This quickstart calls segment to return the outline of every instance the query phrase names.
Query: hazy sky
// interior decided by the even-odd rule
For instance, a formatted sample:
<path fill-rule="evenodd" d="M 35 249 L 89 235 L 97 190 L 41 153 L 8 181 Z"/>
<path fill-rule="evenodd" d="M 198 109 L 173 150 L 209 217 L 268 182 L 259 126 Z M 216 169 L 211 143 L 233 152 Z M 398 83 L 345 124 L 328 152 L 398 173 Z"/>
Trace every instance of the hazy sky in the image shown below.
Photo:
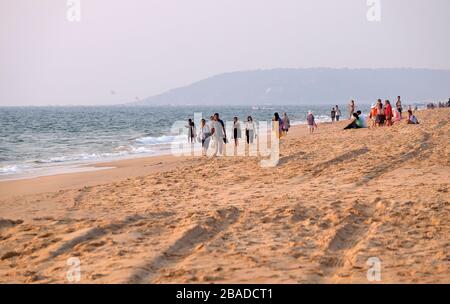
<path fill-rule="evenodd" d="M 0 105 L 110 104 L 134 101 L 138 97 L 143 98 L 220 73 L 241 70 L 287 67 L 291 68 L 308 67 L 417 67 L 441 69 L 450 69 L 450 0 L 381 0 L 381 22 L 369 22 L 366 16 L 368 9 L 367 0 L 81 0 L 81 22 L 69 22 L 67 18 L 67 0 L 0 0 Z"/>

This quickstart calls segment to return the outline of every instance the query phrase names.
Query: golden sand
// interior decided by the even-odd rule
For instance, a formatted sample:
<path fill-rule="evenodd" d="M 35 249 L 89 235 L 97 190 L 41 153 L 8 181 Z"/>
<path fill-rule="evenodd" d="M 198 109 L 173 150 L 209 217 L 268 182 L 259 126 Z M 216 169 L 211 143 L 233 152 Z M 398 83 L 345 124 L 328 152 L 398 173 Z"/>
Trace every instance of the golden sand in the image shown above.
<path fill-rule="evenodd" d="M 281 143 L 281 162 L 276 168 L 262 168 L 257 158 L 176 158 L 171 156 L 128 160 L 98 165 L 116 168 L 99 171 L 76 173 L 0 183 L 0 283 L 67 283 L 68 259 L 72 257 L 80 258 L 82 283 L 367 283 L 368 259 L 374 256 L 381 261 L 381 283 L 450 283 L 450 242 L 449 185 L 450 181 L 449 108 L 418 112 L 420 125 L 408 125 L 404 122 L 389 128 L 342 131 L 346 122 L 335 124 L 321 124 L 314 135 L 308 135 L 305 126 L 297 126 Z"/>

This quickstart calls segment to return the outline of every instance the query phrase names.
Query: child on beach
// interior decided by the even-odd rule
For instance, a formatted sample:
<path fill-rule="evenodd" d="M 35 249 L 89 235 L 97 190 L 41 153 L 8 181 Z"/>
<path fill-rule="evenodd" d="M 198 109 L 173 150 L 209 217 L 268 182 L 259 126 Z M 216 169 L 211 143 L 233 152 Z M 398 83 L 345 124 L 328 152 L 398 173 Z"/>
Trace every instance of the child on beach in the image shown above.
<path fill-rule="evenodd" d="M 372 121 L 372 125 L 371 128 L 375 128 L 376 127 L 377 113 L 377 108 L 376 104 L 372 104 L 370 113 L 369 117 Z"/>
<path fill-rule="evenodd" d="M 412 110 L 408 110 L 408 115 L 409 115 L 407 124 L 419 124 L 419 122 L 415 115 L 414 116 Z"/>
<path fill-rule="evenodd" d="M 316 124 L 314 115 L 313 115 L 312 111 L 309 111 L 307 116 L 306 118 L 308 126 L 309 132 L 311 134 L 313 134 L 315 129 L 316 127 L 317 129 L 317 124 Z"/>

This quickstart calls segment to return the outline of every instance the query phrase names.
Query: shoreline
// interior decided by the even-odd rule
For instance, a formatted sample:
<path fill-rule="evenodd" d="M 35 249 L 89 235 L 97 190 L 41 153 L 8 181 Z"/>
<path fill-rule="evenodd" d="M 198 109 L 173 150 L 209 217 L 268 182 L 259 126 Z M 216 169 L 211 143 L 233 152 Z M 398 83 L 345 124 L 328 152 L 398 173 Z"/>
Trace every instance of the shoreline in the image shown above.
<path fill-rule="evenodd" d="M 450 108 L 417 112 L 420 125 L 409 125 L 405 122 L 389 127 L 371 129 L 342 130 L 348 121 L 320 124 L 316 134 L 310 136 L 306 127 L 296 127 L 280 143 L 280 161 L 277 167 L 262 168 L 258 158 L 236 157 L 211 158 L 163 156 L 102 163 L 96 166 L 113 169 L 57 175 L 0 183 L 0 283 L 66 283 L 67 260 L 75 256 L 80 259 L 82 267 L 80 283 L 367 283 L 368 260 L 376 256 L 381 262 L 381 283 L 450 283 L 448 252 L 450 169 L 449 148 Z"/>

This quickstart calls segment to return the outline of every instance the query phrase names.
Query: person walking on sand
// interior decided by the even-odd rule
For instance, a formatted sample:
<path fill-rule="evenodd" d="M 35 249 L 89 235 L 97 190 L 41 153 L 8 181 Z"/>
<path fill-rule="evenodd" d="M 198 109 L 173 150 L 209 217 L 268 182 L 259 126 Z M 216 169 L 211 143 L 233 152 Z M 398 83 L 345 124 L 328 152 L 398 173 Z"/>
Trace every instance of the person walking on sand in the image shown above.
<path fill-rule="evenodd" d="M 282 121 L 278 113 L 279 112 L 275 112 L 272 120 L 273 122 L 273 130 L 280 139 L 282 136 Z"/>
<path fill-rule="evenodd" d="M 238 117 L 234 117 L 233 126 L 233 137 L 235 144 L 236 148 L 237 147 L 241 138 L 241 128 L 240 123 L 238 119 Z"/>
<path fill-rule="evenodd" d="M 285 111 L 283 114 L 282 123 L 283 121 L 282 126 L 282 130 L 284 135 L 287 136 L 287 134 L 290 128 L 290 120 L 287 115 Z"/>
<path fill-rule="evenodd" d="M 317 129 L 317 125 L 315 121 L 315 118 L 312 111 L 309 111 L 307 116 L 306 118 L 308 126 L 309 134 L 313 134 L 315 129 L 316 127 Z"/>
<path fill-rule="evenodd" d="M 339 122 L 341 115 L 341 111 L 338 106 L 337 104 L 336 107 L 336 122 Z"/>
<path fill-rule="evenodd" d="M 397 109 L 400 115 L 400 119 L 402 119 L 402 109 L 403 109 L 402 107 L 401 96 L 398 96 L 397 99 L 396 105 L 396 109 Z"/>
<path fill-rule="evenodd" d="M 222 128 L 223 140 L 224 143 L 227 143 L 227 137 L 226 132 L 225 125 L 223 121 L 223 120 L 220 119 L 219 113 L 215 113 L 214 116 L 215 117 L 215 121 L 219 122 Z"/>
<path fill-rule="evenodd" d="M 214 119 L 212 122 L 212 127 L 211 132 L 215 143 L 213 157 L 217 156 L 217 154 L 222 155 L 224 154 L 224 140 L 225 136 L 224 132 L 224 128 L 220 122 L 218 120 L 218 116 L 214 114 Z"/>
<path fill-rule="evenodd" d="M 188 128 L 188 143 L 195 143 L 195 136 L 196 132 L 195 129 L 195 125 L 192 119 L 188 119 L 188 124 L 184 127 Z"/>
<path fill-rule="evenodd" d="M 349 118 L 350 119 L 352 119 L 353 113 L 355 113 L 355 104 L 354 100 L 351 100 L 348 106 Z"/>
<path fill-rule="evenodd" d="M 333 107 L 331 111 L 331 115 L 332 123 L 334 123 L 336 118 L 336 111 L 334 107 Z"/>
<path fill-rule="evenodd" d="M 247 121 L 245 124 L 246 140 L 247 144 L 253 144 L 254 137 L 256 136 L 255 129 L 256 131 L 255 124 L 253 121 L 253 118 L 250 116 L 248 116 Z"/>
<path fill-rule="evenodd" d="M 391 126 L 392 124 L 392 115 L 393 117 L 392 107 L 389 100 L 386 100 L 385 103 L 384 108 L 385 108 L 386 126 Z"/>
<path fill-rule="evenodd" d="M 211 137 L 212 134 L 211 133 L 210 125 L 206 123 L 206 121 L 207 120 L 203 119 L 201 121 L 201 126 L 198 137 L 200 142 L 202 143 L 202 155 L 205 156 L 207 155 L 207 151 L 209 146 L 209 144 Z"/>

